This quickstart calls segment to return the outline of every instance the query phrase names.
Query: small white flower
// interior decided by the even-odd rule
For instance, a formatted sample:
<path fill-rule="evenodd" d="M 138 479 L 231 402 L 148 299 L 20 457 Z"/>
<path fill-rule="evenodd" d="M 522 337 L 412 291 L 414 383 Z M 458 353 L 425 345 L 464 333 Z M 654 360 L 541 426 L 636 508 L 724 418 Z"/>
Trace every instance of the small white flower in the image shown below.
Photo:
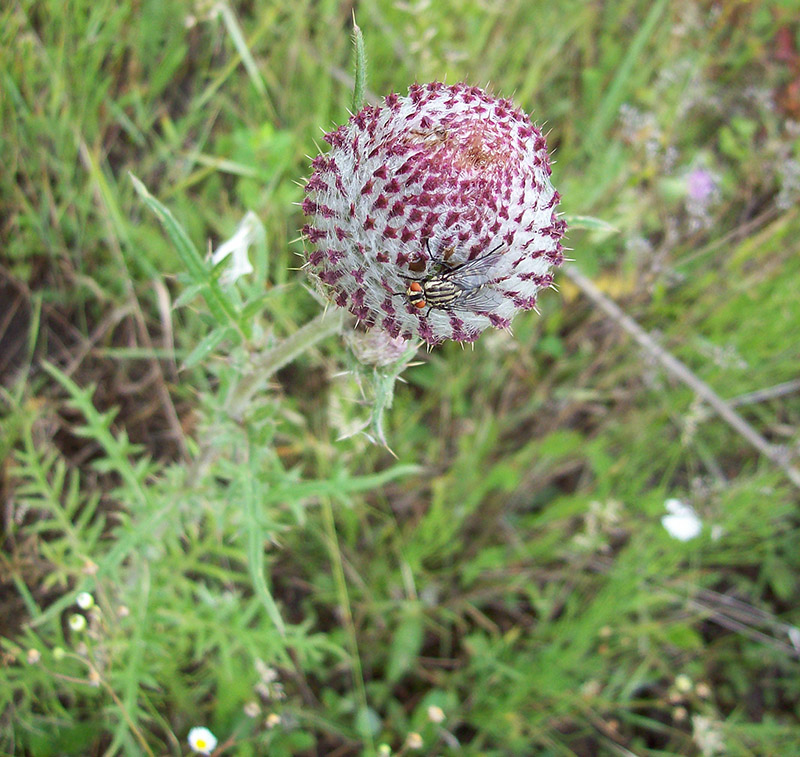
<path fill-rule="evenodd" d="M 795 626 L 790 626 L 787 632 L 790 641 L 796 650 L 800 653 L 800 630 Z"/>
<path fill-rule="evenodd" d="M 197 753 L 208 755 L 215 749 L 218 742 L 217 739 L 209 729 L 204 727 L 193 727 L 188 734 L 188 742 L 191 749 Z"/>
<path fill-rule="evenodd" d="M 279 725 L 281 721 L 281 717 L 277 713 L 271 712 L 267 717 L 265 721 L 265 725 L 268 729 L 272 729 Z"/>
<path fill-rule="evenodd" d="M 594 679 L 587 680 L 581 687 L 580 690 L 581 695 L 585 697 L 592 698 L 599 696 L 602 690 L 602 685 L 598 680 Z"/>
<path fill-rule="evenodd" d="M 710 698 L 712 694 L 712 690 L 708 684 L 704 682 L 699 682 L 696 687 L 696 692 L 698 696 L 704 699 Z"/>
<path fill-rule="evenodd" d="M 421 735 L 416 732 L 412 732 L 408 734 L 406 741 L 406 747 L 411 750 L 419 750 L 423 748 L 424 742 Z"/>
<path fill-rule="evenodd" d="M 264 683 L 271 683 L 277 681 L 279 677 L 278 672 L 273 668 L 268 666 L 265 662 L 260 659 L 256 659 L 255 664 L 256 671 Z"/>
<path fill-rule="evenodd" d="M 679 674 L 675 679 L 675 687 L 679 692 L 683 693 L 687 693 L 691 690 L 693 685 L 691 680 L 689 676 L 685 674 Z"/>
<path fill-rule="evenodd" d="M 265 234 L 264 228 L 255 213 L 249 211 L 240 223 L 233 236 L 218 247 L 211 257 L 211 262 L 215 266 L 230 255 L 233 261 L 231 266 L 221 275 L 221 281 L 226 284 L 232 284 L 241 276 L 250 274 L 254 270 L 249 260 L 248 253 L 250 245 L 259 240 L 263 239 Z"/>
<path fill-rule="evenodd" d="M 87 624 L 86 619 L 83 615 L 78 613 L 73 613 L 69 618 L 68 623 L 71 629 L 76 632 L 80 632 L 86 629 Z"/>
<path fill-rule="evenodd" d="M 391 748 L 388 744 L 383 743 L 378 746 L 378 753 L 379 757 L 390 757 L 391 753 L 392 753 Z"/>
<path fill-rule="evenodd" d="M 39 662 L 41 658 L 41 653 L 36 649 L 32 648 L 27 651 L 26 659 L 29 664 L 35 664 Z"/>
<path fill-rule="evenodd" d="M 443 722 L 445 718 L 445 714 L 441 707 L 433 705 L 427 708 L 427 714 L 430 721 L 434 723 L 439 724 Z"/>
<path fill-rule="evenodd" d="M 692 507 L 676 499 L 668 499 L 665 503 L 665 507 L 669 515 L 663 516 L 660 522 L 672 537 L 681 541 L 688 541 L 698 536 L 702 529 L 702 522 Z"/>
<path fill-rule="evenodd" d="M 713 757 L 716 755 L 725 753 L 725 742 L 724 737 L 720 723 L 708 717 L 698 715 L 692 716 L 692 736 L 703 757 Z"/>
<path fill-rule="evenodd" d="M 83 610 L 87 610 L 91 609 L 94 605 L 94 599 L 92 595 L 88 592 L 80 592 L 76 597 L 76 603 L 79 608 Z"/>

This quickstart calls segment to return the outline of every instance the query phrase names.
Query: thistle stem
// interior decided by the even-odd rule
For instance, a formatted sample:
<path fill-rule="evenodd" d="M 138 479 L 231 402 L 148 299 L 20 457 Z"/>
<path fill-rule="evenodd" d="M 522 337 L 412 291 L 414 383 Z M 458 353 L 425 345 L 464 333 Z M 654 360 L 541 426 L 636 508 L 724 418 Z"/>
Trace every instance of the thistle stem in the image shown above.
<path fill-rule="evenodd" d="M 341 331 L 345 318 L 345 312 L 337 308 L 332 308 L 323 312 L 293 334 L 271 348 L 253 356 L 250 362 L 250 372 L 241 379 L 233 388 L 226 402 L 226 409 L 230 416 L 239 422 L 253 396 L 264 387 L 272 376 L 280 369 L 324 339 Z"/>

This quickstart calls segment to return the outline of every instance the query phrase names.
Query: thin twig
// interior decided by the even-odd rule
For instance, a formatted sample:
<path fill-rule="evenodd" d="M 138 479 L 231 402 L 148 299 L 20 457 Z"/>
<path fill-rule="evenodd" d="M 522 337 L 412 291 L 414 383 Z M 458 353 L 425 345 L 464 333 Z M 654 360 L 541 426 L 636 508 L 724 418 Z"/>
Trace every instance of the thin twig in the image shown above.
<path fill-rule="evenodd" d="M 774 386 L 751 392 L 729 399 L 727 404 L 731 407 L 753 404 L 770 400 L 793 393 L 800 392 L 800 379 L 796 379 L 778 384 Z"/>
<path fill-rule="evenodd" d="M 680 580 L 676 583 L 655 579 L 645 581 L 645 587 L 652 592 L 660 592 L 677 604 L 683 604 L 695 611 L 701 612 L 705 619 L 733 632 L 738 633 L 793 657 L 800 658 L 800 646 L 794 642 L 799 633 L 797 627 L 780 621 L 774 614 L 765 611 L 735 597 L 695 586 Z M 593 558 L 590 562 L 590 566 L 599 573 L 606 574 L 612 569 L 613 562 L 610 558 Z M 789 644 L 783 639 L 788 638 Z"/>
<path fill-rule="evenodd" d="M 726 402 L 716 394 L 712 388 L 698 377 L 683 363 L 655 342 L 651 336 L 635 321 L 621 310 L 619 306 L 600 291 L 593 282 L 571 264 L 566 270 L 566 274 L 580 290 L 621 327 L 674 377 L 688 386 L 716 412 L 718 416 L 727 423 L 755 448 L 782 470 L 793 484 L 800 489 L 800 471 L 791 465 L 784 449 L 771 444 L 760 434 Z"/>

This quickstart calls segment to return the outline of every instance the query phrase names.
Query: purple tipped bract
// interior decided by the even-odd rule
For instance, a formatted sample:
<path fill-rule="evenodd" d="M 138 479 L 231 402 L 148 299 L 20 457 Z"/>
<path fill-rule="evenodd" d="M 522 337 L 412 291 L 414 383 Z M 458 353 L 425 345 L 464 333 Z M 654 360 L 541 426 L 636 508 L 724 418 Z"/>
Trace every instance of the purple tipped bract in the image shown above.
<path fill-rule="evenodd" d="M 487 326 L 507 328 L 517 312 L 535 307 L 537 290 L 552 285 L 551 268 L 564 262 L 561 240 L 567 225 L 555 214 L 559 196 L 550 183 L 550 166 L 544 136 L 508 99 L 495 99 L 477 87 L 434 83 L 412 86 L 407 97 L 390 94 L 379 107 L 367 106 L 326 138 L 331 151 L 315 158 L 302 209 L 310 219 L 303 232 L 315 249 L 308 254 L 309 270 L 326 286 L 331 300 L 353 313 L 366 327 L 378 326 L 392 337 L 419 338 L 432 345 L 447 340 L 474 341 Z"/>

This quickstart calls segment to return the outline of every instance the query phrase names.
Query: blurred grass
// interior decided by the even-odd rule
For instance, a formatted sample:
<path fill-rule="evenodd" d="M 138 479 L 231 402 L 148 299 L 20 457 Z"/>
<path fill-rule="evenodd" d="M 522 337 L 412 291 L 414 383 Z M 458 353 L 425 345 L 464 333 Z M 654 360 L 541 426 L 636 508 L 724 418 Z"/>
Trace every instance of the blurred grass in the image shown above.
<path fill-rule="evenodd" d="M 444 345 L 406 371 L 387 418 L 386 437 L 398 461 L 358 436 L 336 441 L 368 416 L 343 348 L 330 339 L 281 370 L 239 423 L 225 412 L 257 346 L 276 346 L 320 312 L 297 270 L 300 186 L 323 130 L 345 119 L 352 96 L 351 5 L 332 2 L 160 3 L 14 2 L 0 10 L 1 153 L 0 392 L 4 551 L 0 555 L 0 749 L 17 754 L 181 754 L 192 725 L 212 727 L 227 754 L 362 754 L 387 741 L 399 752 L 409 733 L 420 732 L 430 754 L 704 754 L 700 716 L 721 730 L 725 755 L 792 754 L 800 750 L 797 644 L 797 493 L 779 472 L 644 357 L 561 276 L 561 296 L 546 292 L 536 314 L 516 319 L 513 334 L 486 334 L 472 351 Z M 621 231 L 573 231 L 569 242 L 578 266 L 725 399 L 796 379 L 800 362 L 798 167 L 798 28 L 791 3 L 487 3 L 452 0 L 443 4 L 359 2 L 355 7 L 369 62 L 368 97 L 438 78 L 486 83 L 547 124 L 564 212 L 597 216 Z M 199 259 L 231 234 L 248 209 L 264 221 L 267 245 L 251 251 L 253 275 L 226 289 Z M 738 409 L 771 441 L 797 452 L 800 399 L 792 393 Z M 196 251 L 188 268 L 130 182 L 130 171 L 172 212 Z M 659 523 L 670 496 L 691 503 L 706 524 L 701 538 L 684 544 L 671 540 Z M 699 167 L 715 177 L 716 193 L 705 208 L 687 200 L 686 175 Z M 98 602 L 83 636 L 69 629 L 76 591 L 90 589 Z M 207 357 L 182 364 L 206 339 Z M 440 726 L 426 715 L 432 704 L 446 713 Z M 221 305 L 217 312 L 200 297 L 210 291 Z"/>

